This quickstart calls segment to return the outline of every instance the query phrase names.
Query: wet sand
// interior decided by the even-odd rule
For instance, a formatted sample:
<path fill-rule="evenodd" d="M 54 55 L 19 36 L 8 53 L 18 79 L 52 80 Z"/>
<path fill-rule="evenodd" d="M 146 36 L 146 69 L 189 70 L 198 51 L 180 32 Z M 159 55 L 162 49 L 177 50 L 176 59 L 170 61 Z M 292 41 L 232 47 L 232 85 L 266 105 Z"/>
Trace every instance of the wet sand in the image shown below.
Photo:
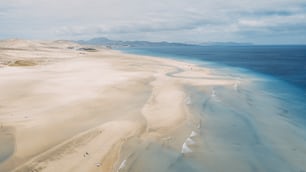
<path fill-rule="evenodd" d="M 124 54 L 110 49 L 93 47 L 96 51 L 85 49 L 89 47 L 65 41 L 46 42 L 17 40 L 0 41 L 0 171 L 14 171 L 18 172 L 37 171 L 63 172 L 126 171 L 136 172 L 145 171 L 291 171 L 306 171 L 306 137 L 305 130 L 280 114 L 281 109 L 279 100 L 257 87 L 258 78 L 239 78 L 220 73 L 213 68 L 206 68 L 174 60 Z"/>

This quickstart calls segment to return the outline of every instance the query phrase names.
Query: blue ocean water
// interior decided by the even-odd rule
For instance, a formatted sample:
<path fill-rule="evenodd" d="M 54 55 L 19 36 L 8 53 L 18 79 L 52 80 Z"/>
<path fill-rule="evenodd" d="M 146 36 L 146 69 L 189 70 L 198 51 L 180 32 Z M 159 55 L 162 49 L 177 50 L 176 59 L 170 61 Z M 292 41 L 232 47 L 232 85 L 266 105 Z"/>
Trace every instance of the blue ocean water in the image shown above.
<path fill-rule="evenodd" d="M 188 106 L 191 113 L 203 123 L 200 127 L 186 125 L 201 134 L 194 139 L 196 146 L 192 148 L 192 154 L 186 157 L 168 148 L 151 145 L 135 154 L 137 158 L 131 169 L 135 171 L 142 169 L 165 172 L 174 171 L 178 172 L 189 171 L 197 172 L 210 171 L 239 171 L 244 172 L 248 171 L 291 172 L 306 172 L 306 67 L 306 46 L 167 46 L 153 47 L 132 47 L 120 49 L 125 52 L 135 54 L 155 56 L 175 59 L 194 63 L 211 69 L 217 77 L 230 79 L 236 81 L 237 85 L 218 86 L 198 85 L 187 85 L 185 91 L 191 102 Z M 170 77 L 179 78 L 184 76 L 175 71 L 167 74 Z M 189 79 L 203 79 L 190 77 Z"/>
<path fill-rule="evenodd" d="M 291 119 L 297 116 L 297 120 L 306 126 L 306 104 L 306 45 L 258 45 L 236 46 L 222 46 L 218 45 L 210 46 L 197 46 L 191 45 L 189 46 L 161 46 L 135 47 L 121 48 L 120 50 L 127 53 L 154 56 L 168 58 L 195 63 L 199 65 L 217 68 L 219 71 L 232 76 L 241 77 L 245 73 L 247 78 L 252 75 L 256 75 L 256 77 L 267 78 L 261 85 L 262 88 L 275 96 L 277 96 L 279 100 L 285 101 L 284 104 L 297 112 L 290 116 Z"/>
<path fill-rule="evenodd" d="M 259 73 L 274 77 L 287 82 L 306 91 L 306 45 L 280 45 L 272 46 L 268 46 L 157 46 L 143 47 L 121 48 L 120 50 L 130 53 L 166 57 L 175 58 L 183 60 L 193 60 L 207 62 L 214 62 L 225 65 L 247 69 Z"/>

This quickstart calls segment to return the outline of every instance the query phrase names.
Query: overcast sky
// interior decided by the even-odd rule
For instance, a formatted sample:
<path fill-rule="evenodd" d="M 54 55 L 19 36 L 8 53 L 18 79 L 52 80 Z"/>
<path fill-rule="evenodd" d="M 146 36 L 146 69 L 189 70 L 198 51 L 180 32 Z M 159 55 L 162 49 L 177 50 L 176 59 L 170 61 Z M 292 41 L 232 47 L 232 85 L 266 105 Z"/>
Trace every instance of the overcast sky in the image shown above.
<path fill-rule="evenodd" d="M 192 42 L 225 42 L 229 41 L 242 42 L 251 42 L 259 44 L 306 44 L 306 0 L 0 0 L 0 39 L 12 38 L 35 39 L 88 39 L 94 37 L 106 37 L 119 40 L 138 40 L 161 41 Z"/>

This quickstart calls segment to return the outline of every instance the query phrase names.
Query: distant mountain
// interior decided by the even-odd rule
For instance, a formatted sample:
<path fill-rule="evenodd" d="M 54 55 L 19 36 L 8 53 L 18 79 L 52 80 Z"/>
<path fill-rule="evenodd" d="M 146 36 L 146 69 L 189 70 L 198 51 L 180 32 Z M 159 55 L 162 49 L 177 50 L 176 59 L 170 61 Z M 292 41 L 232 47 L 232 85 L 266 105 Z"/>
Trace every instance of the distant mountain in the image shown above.
<path fill-rule="evenodd" d="M 110 39 L 106 38 L 100 37 L 102 38 L 95 38 L 88 40 L 81 40 L 77 41 L 78 43 L 83 44 L 98 45 L 114 44 L 115 43 L 119 41 L 108 40 Z"/>
<path fill-rule="evenodd" d="M 114 47 L 123 47 L 121 46 L 128 47 L 135 47 L 154 46 L 191 46 L 191 44 L 177 43 L 173 43 L 162 41 L 164 42 L 158 42 L 140 41 L 125 41 L 111 40 L 107 38 L 102 37 L 100 38 L 95 38 L 88 40 L 83 40 L 75 41 L 80 44 L 95 45 L 100 45 Z"/>
<path fill-rule="evenodd" d="M 160 42 L 138 41 L 130 41 L 110 40 L 110 39 L 103 37 L 98 37 L 100 38 L 95 38 L 88 40 L 83 40 L 75 41 L 80 44 L 95 45 L 101 45 L 109 47 L 139 47 L 158 46 L 196 46 L 194 45 L 203 46 L 237 46 L 252 45 L 252 43 L 247 43 L 227 42 L 216 42 L 196 43 L 188 43 L 190 44 L 184 43 L 180 43 L 164 42 L 166 41 Z"/>

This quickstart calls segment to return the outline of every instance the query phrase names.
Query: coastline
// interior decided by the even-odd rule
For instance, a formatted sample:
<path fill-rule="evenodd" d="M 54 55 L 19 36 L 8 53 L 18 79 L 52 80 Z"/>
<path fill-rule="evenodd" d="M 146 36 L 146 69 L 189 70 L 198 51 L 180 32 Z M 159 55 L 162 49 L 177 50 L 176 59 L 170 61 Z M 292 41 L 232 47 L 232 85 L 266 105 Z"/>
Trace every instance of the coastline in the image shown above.
<path fill-rule="evenodd" d="M 154 57 L 126 54 L 117 51 L 95 47 L 96 51 L 85 51 L 81 45 L 67 42 L 37 42 L 14 40 L 1 42 L 0 67 L 0 90 L 6 90 L 0 92 L 0 123 L 4 127 L 0 129 L 0 138 L 7 134 L 6 126 L 14 129 L 8 133 L 14 138 L 2 144 L 15 145 L 13 153 L 4 161 L 0 163 L 0 171 L 73 171 L 123 171 L 127 169 L 134 171 L 145 169 L 145 165 L 164 164 L 159 167 L 153 166 L 155 171 L 168 171 L 180 169 L 182 164 L 185 170 L 201 171 L 205 167 L 213 171 L 220 170 L 250 171 L 254 166 L 259 170 L 274 170 L 276 164 L 281 163 L 280 168 L 285 170 L 306 169 L 303 159 L 306 151 L 305 142 L 305 132 L 274 113 L 279 113 L 279 103 L 259 90 L 253 90 L 254 78 L 243 78 L 239 80 L 235 77 L 223 75 L 211 68 L 207 68 L 184 62 Z M 200 135 L 194 139 L 196 146 L 190 146 L 194 153 L 182 159 L 181 148 L 193 130 Z M 166 157 L 159 160 L 155 158 L 157 151 Z M 218 166 L 220 159 L 228 163 Z M 276 142 L 276 148 L 270 146 Z M 285 143 L 288 138 L 292 143 Z M 273 126 L 267 120 L 273 121 Z M 266 116 L 266 112 L 273 115 Z M 227 159 L 232 156 L 236 158 Z"/>

